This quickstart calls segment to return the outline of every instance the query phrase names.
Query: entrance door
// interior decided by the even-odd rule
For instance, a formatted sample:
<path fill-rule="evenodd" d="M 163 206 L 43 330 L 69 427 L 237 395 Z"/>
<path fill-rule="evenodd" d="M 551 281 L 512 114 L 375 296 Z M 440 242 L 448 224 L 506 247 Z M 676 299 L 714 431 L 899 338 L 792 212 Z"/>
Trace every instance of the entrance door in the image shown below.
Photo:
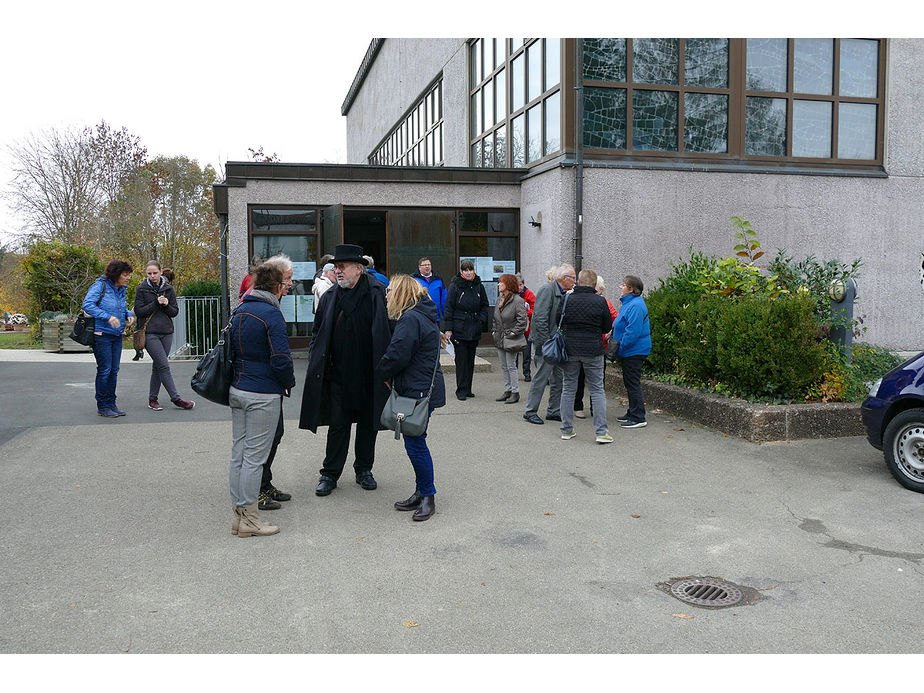
<path fill-rule="evenodd" d="M 384 210 L 364 210 L 347 210 L 343 212 L 343 242 L 362 246 L 364 254 L 372 257 L 377 271 L 388 276 L 387 216 Z"/>

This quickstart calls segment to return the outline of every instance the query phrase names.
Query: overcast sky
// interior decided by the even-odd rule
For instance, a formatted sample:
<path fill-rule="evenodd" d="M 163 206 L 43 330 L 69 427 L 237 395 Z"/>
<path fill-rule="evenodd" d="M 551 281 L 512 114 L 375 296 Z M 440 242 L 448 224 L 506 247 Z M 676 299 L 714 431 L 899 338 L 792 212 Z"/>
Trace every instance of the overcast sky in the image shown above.
<path fill-rule="evenodd" d="M 323 21 L 325 15 L 305 9 L 310 4 L 248 3 L 252 11 L 240 14 L 237 3 L 117 3 L 86 0 L 72 3 L 4 3 L 0 13 L 0 95 L 0 186 L 7 189 L 11 176 L 7 145 L 42 129 L 91 126 L 103 119 L 116 128 L 124 126 L 141 138 L 150 155 L 185 155 L 216 167 L 228 160 L 249 160 L 248 146 L 278 153 L 285 162 L 346 162 L 345 120 L 339 109 L 373 35 L 364 29 L 345 31 L 342 22 Z M 20 226 L 16 215 L 0 201 L 0 243 Z"/>

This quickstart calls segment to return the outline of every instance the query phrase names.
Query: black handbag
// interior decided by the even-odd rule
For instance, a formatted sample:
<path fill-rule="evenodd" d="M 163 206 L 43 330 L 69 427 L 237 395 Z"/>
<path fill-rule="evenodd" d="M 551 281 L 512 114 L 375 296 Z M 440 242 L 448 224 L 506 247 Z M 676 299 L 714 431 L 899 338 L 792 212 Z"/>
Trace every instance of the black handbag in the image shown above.
<path fill-rule="evenodd" d="M 95 319 L 87 314 L 82 309 L 80 313 L 76 318 L 74 325 L 70 334 L 69 338 L 82 345 L 92 347 L 95 340 Z M 105 292 L 105 286 L 96 304 L 99 305 Z"/>
<path fill-rule="evenodd" d="M 435 377 L 439 364 L 439 349 L 437 349 L 437 355 L 429 390 L 426 396 L 418 399 L 398 395 L 393 387 L 381 414 L 380 421 L 383 426 L 395 432 L 395 440 L 400 439 L 401 434 L 414 437 L 422 435 L 426 431 L 429 418 L 429 404 L 435 381 Z"/>
<path fill-rule="evenodd" d="M 552 363 L 559 364 L 565 363 L 568 359 L 565 346 L 565 341 L 563 332 L 561 328 L 567 302 L 568 294 L 566 294 L 563 302 L 561 315 L 556 334 L 551 337 L 542 347 L 542 358 Z"/>
<path fill-rule="evenodd" d="M 233 351 L 230 338 L 231 319 L 221 332 L 217 343 L 200 361 L 190 383 L 191 387 L 198 395 L 218 404 L 229 406 L 229 392 L 233 377 Z"/>

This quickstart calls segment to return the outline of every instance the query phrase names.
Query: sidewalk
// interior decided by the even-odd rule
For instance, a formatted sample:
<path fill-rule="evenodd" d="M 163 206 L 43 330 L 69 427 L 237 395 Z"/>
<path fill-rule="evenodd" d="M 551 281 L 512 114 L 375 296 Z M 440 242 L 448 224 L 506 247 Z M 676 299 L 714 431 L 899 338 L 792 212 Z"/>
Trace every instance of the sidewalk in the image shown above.
<path fill-rule="evenodd" d="M 0 411 L 24 429 L 0 448 L 0 465 L 11 519 L 0 534 L 1 653 L 365 652 L 374 653 L 919 652 L 924 630 L 914 599 L 924 587 L 923 499 L 895 485 L 880 457 L 861 437 L 756 446 L 652 411 L 648 428 L 624 431 L 614 424 L 620 407 L 611 395 L 608 415 L 616 444 L 597 445 L 590 420 L 576 420 L 577 438 L 562 442 L 557 424 L 531 425 L 522 420 L 522 406 L 494 402 L 504 385 L 500 373 L 475 373 L 475 399 L 450 402 L 434 414 L 428 436 L 436 469 L 437 513 L 429 522 L 414 523 L 391 505 L 413 492 L 414 478 L 402 444 L 386 431 L 378 436 L 375 469 L 378 491 L 363 491 L 348 468 L 330 497 L 313 495 L 326 438 L 297 428 L 301 386 L 285 404 L 286 432 L 274 468 L 274 482 L 294 499 L 264 516 L 282 529 L 274 537 L 241 539 L 230 535 L 231 513 L 227 487 L 230 423 L 228 409 L 202 401 L 191 411 L 151 412 L 144 404 L 150 361 L 121 369 L 118 402 L 129 414 L 114 421 L 95 416 L 92 398 L 92 355 L 86 363 L 23 363 L 21 380 L 0 393 Z M 682 576 L 714 576 L 753 588 L 762 598 L 754 604 L 710 611 L 684 604 L 658 589 L 657 584 Z M 172 364 L 176 381 L 188 383 L 194 363 Z M 0 374 L 9 379 L 16 369 L 4 358 Z M 300 360 L 295 373 L 301 383 L 307 363 Z"/>

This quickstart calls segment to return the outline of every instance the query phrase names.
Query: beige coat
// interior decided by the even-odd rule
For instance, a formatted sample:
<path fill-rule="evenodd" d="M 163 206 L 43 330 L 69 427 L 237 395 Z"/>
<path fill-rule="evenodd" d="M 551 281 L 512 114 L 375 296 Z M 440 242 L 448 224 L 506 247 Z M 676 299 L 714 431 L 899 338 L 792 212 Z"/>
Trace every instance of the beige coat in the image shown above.
<path fill-rule="evenodd" d="M 503 337 L 517 337 L 524 334 L 528 324 L 527 305 L 524 299 L 517 294 L 513 294 L 502 307 L 495 306 L 492 332 L 495 345 L 498 349 L 504 350 Z"/>

